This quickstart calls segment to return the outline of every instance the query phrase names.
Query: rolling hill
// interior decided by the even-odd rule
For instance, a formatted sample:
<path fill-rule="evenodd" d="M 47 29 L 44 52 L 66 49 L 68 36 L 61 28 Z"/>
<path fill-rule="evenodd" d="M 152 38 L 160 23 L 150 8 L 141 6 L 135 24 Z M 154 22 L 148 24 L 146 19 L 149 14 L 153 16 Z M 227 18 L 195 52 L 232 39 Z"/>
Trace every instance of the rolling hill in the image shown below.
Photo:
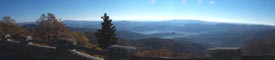
<path fill-rule="evenodd" d="M 194 20 L 169 20 L 167 21 L 113 21 L 114 25 L 116 26 L 117 32 L 116 31 L 117 37 L 127 40 L 146 41 L 146 40 L 150 41 L 149 38 L 155 38 L 153 39 L 151 40 L 161 40 L 159 41 L 166 40 L 175 40 L 181 42 L 185 42 L 204 45 L 205 46 L 209 48 L 214 47 L 231 47 L 240 46 L 245 43 L 247 42 L 247 38 L 251 37 L 253 35 L 265 30 L 266 29 L 274 28 L 274 26 L 260 25 L 246 24 L 226 23 L 210 22 Z M 93 36 L 93 32 L 100 27 L 100 21 L 80 21 L 68 20 L 64 20 L 63 22 L 70 30 L 83 32 L 85 33 L 90 32 L 87 34 L 91 41 L 95 41 L 95 37 Z M 144 42 L 138 42 L 141 43 L 146 43 Z M 183 43 L 181 44 L 185 44 L 187 43 Z M 25 24 L 20 24 L 23 25 Z M 169 45 L 168 43 L 167 46 Z"/>

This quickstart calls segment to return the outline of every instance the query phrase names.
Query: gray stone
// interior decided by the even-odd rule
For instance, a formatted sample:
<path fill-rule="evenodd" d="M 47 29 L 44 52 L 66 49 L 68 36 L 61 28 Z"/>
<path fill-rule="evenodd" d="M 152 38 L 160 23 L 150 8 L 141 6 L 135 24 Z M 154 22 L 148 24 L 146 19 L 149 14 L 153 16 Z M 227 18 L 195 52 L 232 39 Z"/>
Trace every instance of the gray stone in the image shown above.
<path fill-rule="evenodd" d="M 76 42 L 72 39 L 65 38 L 61 38 L 57 40 L 57 45 L 56 43 L 57 46 L 55 47 L 59 50 L 73 50 L 75 45 L 76 45 Z"/>
<path fill-rule="evenodd" d="M 11 35 L 10 34 L 6 34 L 4 37 L 4 40 L 7 40 L 11 38 Z"/>
<path fill-rule="evenodd" d="M 23 45 L 27 45 L 28 44 L 31 39 L 32 41 L 32 37 L 30 36 L 21 36 L 20 44 L 21 43 Z"/>
<path fill-rule="evenodd" d="M 105 54 L 105 55 L 104 59 L 107 60 L 130 60 L 135 53 L 136 48 L 128 46 L 113 45 L 104 50 Z"/>

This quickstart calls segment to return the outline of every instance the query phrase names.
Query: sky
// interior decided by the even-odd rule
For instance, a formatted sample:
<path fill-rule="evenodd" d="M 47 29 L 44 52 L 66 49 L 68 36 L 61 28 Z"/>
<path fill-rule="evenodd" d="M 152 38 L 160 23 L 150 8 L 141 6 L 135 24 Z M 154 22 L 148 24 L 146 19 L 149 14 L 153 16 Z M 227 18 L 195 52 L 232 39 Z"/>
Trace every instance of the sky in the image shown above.
<path fill-rule="evenodd" d="M 92 21 L 97 20 L 101 20 L 100 18 L 105 12 L 109 15 L 111 19 L 116 20 L 142 21 L 166 20 L 177 20 L 186 19 L 199 20 L 208 21 L 223 22 L 246 23 L 260 24 L 275 25 L 275 0 L 0 0 L 0 17 L 5 16 L 10 16 L 18 22 L 29 22 L 37 20 L 42 14 L 50 12 L 55 14 L 57 18 L 64 20 L 87 20 Z"/>

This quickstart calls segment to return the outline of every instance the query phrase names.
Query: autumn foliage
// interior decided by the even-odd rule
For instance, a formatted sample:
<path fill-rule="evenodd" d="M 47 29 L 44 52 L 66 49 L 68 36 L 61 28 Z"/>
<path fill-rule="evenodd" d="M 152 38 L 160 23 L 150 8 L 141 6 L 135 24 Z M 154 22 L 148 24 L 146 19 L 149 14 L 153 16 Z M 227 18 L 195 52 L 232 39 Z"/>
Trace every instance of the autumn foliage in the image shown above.
<path fill-rule="evenodd" d="M 68 32 L 64 25 L 61 21 L 62 20 L 57 20 L 55 16 L 52 14 L 50 13 L 46 14 L 48 15 L 42 14 L 38 20 L 36 21 L 38 22 L 36 22 L 39 27 L 38 26 L 37 34 L 34 36 L 37 36 L 39 39 L 44 40 L 54 40 L 58 38 L 64 37 L 65 33 L 66 33 Z M 41 35 L 42 34 L 44 35 Z"/>
<path fill-rule="evenodd" d="M 190 53 L 182 53 L 174 52 L 168 49 L 168 48 L 162 47 L 164 48 L 156 49 L 144 50 L 140 50 L 136 51 L 136 55 L 135 53 L 136 56 L 149 57 L 174 57 L 189 58 L 194 57 L 194 55 Z"/>
<path fill-rule="evenodd" d="M 37 40 L 43 40 L 49 42 L 56 42 L 54 41 L 60 38 L 69 38 L 75 40 L 73 41 L 77 43 L 77 45 L 84 46 L 88 46 L 89 44 L 88 39 L 83 33 L 77 32 L 73 32 L 68 30 L 59 18 L 58 20 L 54 15 L 55 14 L 50 13 L 46 14 L 48 15 L 42 14 L 40 17 L 37 21 L 38 22 L 36 22 L 38 26 L 37 33 L 33 35 L 35 36 Z"/>
<path fill-rule="evenodd" d="M 24 29 L 16 24 L 16 21 L 9 16 L 6 16 L 2 17 L 2 19 L 0 23 L 0 30 L 1 36 L 3 39 L 4 35 L 8 34 L 14 37 L 12 37 L 12 38 L 17 40 L 21 38 L 20 37 L 25 35 L 29 35 L 29 32 Z"/>
<path fill-rule="evenodd" d="M 76 44 L 80 46 L 90 47 L 88 46 L 90 46 L 89 41 L 89 40 L 83 33 L 79 32 L 70 32 L 66 34 L 69 35 L 70 38 L 74 40 L 75 40 Z"/>

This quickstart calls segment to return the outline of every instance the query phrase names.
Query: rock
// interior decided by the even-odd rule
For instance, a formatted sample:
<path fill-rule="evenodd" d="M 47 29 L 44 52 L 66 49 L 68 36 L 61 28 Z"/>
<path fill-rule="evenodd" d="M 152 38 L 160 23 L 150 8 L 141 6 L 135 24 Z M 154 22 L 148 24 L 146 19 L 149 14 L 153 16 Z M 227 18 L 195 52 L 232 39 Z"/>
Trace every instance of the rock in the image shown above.
<path fill-rule="evenodd" d="M 105 54 L 105 58 L 104 56 L 105 60 L 130 60 L 135 53 L 136 48 L 128 46 L 113 45 L 104 50 Z"/>
<path fill-rule="evenodd" d="M 4 40 L 7 40 L 11 38 L 11 35 L 10 34 L 6 34 L 4 38 Z"/>
<path fill-rule="evenodd" d="M 72 39 L 65 38 L 61 38 L 57 40 L 56 47 L 58 50 L 73 50 L 75 45 L 76 45 L 76 42 Z"/>
<path fill-rule="evenodd" d="M 21 36 L 20 44 L 21 43 L 23 45 L 27 45 L 28 44 L 31 39 L 32 41 L 32 37 L 30 36 Z"/>

